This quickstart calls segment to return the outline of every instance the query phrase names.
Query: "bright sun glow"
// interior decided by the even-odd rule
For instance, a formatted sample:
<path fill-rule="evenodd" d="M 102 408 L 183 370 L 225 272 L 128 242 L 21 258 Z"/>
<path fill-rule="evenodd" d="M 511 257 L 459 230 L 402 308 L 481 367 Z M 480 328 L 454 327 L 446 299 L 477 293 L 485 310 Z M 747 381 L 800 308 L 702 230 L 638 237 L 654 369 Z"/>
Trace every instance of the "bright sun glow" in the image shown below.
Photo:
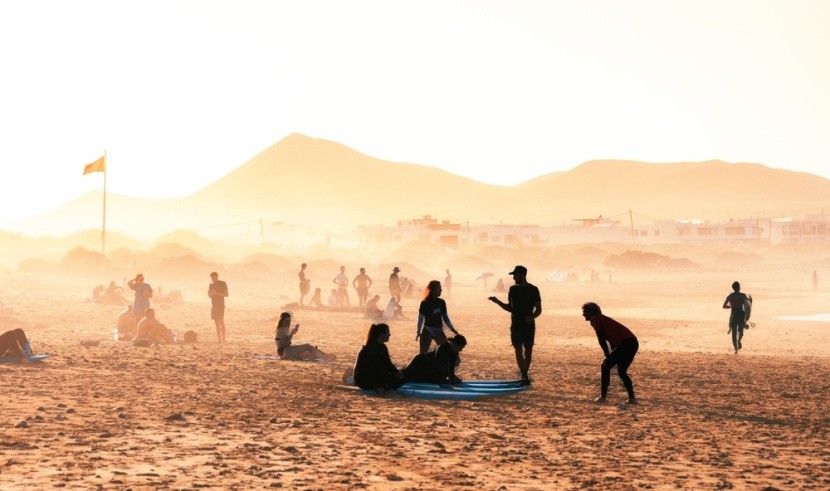
<path fill-rule="evenodd" d="M 558 1 L 420 2 L 262 1 L 191 1 L 44 1 L 0 3 L 0 133 L 0 158 L 7 175 L 0 183 L 0 223 L 47 211 L 101 186 L 100 174 L 81 176 L 82 167 L 108 151 L 108 192 L 146 197 L 168 197 L 188 195 L 227 174 L 264 149 L 293 132 L 337 141 L 374 157 L 434 166 L 484 182 L 511 185 L 598 158 L 668 161 L 724 160 L 749 162 L 830 176 L 830 40 L 830 3 L 823 1 Z"/>

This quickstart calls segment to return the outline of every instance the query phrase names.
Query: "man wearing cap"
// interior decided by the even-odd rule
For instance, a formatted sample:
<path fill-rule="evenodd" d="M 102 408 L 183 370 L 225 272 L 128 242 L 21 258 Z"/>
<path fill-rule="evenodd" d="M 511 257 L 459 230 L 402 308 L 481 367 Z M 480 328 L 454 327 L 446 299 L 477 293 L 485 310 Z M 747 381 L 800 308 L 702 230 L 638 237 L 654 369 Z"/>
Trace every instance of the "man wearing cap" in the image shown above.
<path fill-rule="evenodd" d="M 396 265 L 393 270 L 389 278 L 389 287 L 390 295 L 395 298 L 398 303 L 399 303 L 402 297 L 401 292 L 400 280 L 398 274 L 400 270 Z"/>
<path fill-rule="evenodd" d="M 540 292 L 536 286 L 528 283 L 526 278 L 527 270 L 524 266 L 518 265 L 509 274 L 513 276 L 515 284 L 508 290 L 508 302 L 504 303 L 494 296 L 488 297 L 491 301 L 497 304 L 506 311 L 511 312 L 511 343 L 514 347 L 516 359 L 522 378 L 522 385 L 530 385 L 529 370 L 532 358 L 532 352 L 535 336 L 535 318 L 542 314 L 542 309 Z"/>

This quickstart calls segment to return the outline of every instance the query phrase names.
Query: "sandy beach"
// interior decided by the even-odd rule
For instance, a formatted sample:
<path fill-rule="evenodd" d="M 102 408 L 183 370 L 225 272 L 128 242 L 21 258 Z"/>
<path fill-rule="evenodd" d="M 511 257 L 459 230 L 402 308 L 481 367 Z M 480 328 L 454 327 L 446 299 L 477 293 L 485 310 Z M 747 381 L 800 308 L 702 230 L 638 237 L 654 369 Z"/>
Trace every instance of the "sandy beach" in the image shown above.
<path fill-rule="evenodd" d="M 44 363 L 0 365 L 5 395 L 0 423 L 0 481 L 4 489 L 88 488 L 251 489 L 262 488 L 319 489 L 827 489 L 830 485 L 830 453 L 828 449 L 830 357 L 826 323 L 779 320 L 780 316 L 820 313 L 827 305 L 826 292 L 814 291 L 802 272 L 700 272 L 614 273 L 612 282 L 546 283 L 531 266 L 529 280 L 541 288 L 544 312 L 539 321 L 529 392 L 472 402 L 369 397 L 340 388 L 342 372 L 352 364 L 369 323 L 359 313 L 293 310 L 301 329 L 294 342 L 309 342 L 338 357 L 332 363 L 292 362 L 257 358 L 273 354 L 274 320 L 282 305 L 295 299 L 295 281 L 253 282 L 225 274 L 231 292 L 226 317 L 229 342 L 218 345 L 209 316 L 206 276 L 174 284 L 183 291 L 183 304 L 155 304 L 159 319 L 177 331 L 196 330 L 198 343 L 140 348 L 111 340 L 112 322 L 121 308 L 85 302 L 78 277 L 8 272 L 4 278 L 2 327 L 23 327 L 37 352 L 51 355 Z M 465 379 L 515 378 L 517 371 L 508 333 L 508 314 L 486 300 L 492 291 L 459 270 L 448 304 L 452 322 L 470 340 L 458 373 Z M 641 404 L 627 407 L 623 388 L 613 372 L 608 404 L 595 405 L 602 353 L 588 324 L 581 318 L 579 306 L 590 299 L 599 302 L 606 314 L 628 325 L 640 339 L 641 348 L 630 371 Z M 721 304 L 736 276 L 756 300 L 753 328 L 746 332 L 742 353 L 733 355 Z M 410 320 L 392 320 L 389 346 L 393 361 L 402 366 L 416 353 L 415 319 L 419 299 L 406 297 L 402 305 Z M 387 274 L 381 267 L 368 269 L 382 295 Z"/>

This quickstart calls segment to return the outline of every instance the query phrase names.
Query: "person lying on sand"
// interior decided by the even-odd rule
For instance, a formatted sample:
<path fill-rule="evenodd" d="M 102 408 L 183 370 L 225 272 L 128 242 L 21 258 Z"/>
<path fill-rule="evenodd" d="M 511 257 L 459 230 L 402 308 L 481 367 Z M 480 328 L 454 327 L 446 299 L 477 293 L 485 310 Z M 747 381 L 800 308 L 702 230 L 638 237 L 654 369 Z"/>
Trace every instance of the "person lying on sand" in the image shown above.
<path fill-rule="evenodd" d="M 18 328 L 6 332 L 0 335 L 0 356 L 6 356 L 17 357 L 22 362 L 28 362 L 27 357 L 32 356 L 33 354 L 27 337 L 22 329 Z"/>
<path fill-rule="evenodd" d="M 144 340 L 150 344 L 169 344 L 174 342 L 174 337 L 172 331 L 163 324 L 159 322 L 156 318 L 154 309 L 149 308 L 145 310 L 144 317 L 137 325 L 136 338 L 134 341 Z"/>
<path fill-rule="evenodd" d="M 390 329 L 388 325 L 383 323 L 370 325 L 367 333 L 365 343 L 358 354 L 355 363 L 353 373 L 355 384 L 364 390 L 383 389 L 384 391 L 398 388 L 403 382 L 402 374 L 392 362 L 386 344 L 390 337 Z"/>
<path fill-rule="evenodd" d="M 275 341 L 277 350 L 277 354 L 281 359 L 290 360 L 301 360 L 332 361 L 336 358 L 332 355 L 327 355 L 320 350 L 309 344 L 293 345 L 292 342 L 293 337 L 299 329 L 299 324 L 296 324 L 293 329 L 290 329 L 291 319 L 291 314 L 287 312 L 282 312 L 277 323 L 275 337 Z"/>
<path fill-rule="evenodd" d="M 404 382 L 422 382 L 438 384 L 459 384 L 463 381 L 455 375 L 455 371 L 460 362 L 460 353 L 465 347 L 467 343 L 466 339 L 463 335 L 459 334 L 450 338 L 448 342 L 429 352 L 417 355 L 402 369 L 402 373 Z"/>
<path fill-rule="evenodd" d="M 637 338 L 628 328 L 615 320 L 602 314 L 600 306 L 593 302 L 588 302 L 582 305 L 583 316 L 595 330 L 599 343 L 605 355 L 604 359 L 601 365 L 601 394 L 594 402 L 605 403 L 610 380 L 610 371 L 616 364 L 618 373 L 625 387 L 629 397 L 626 404 L 636 404 L 632 381 L 626 371 L 633 361 L 639 346 Z"/>

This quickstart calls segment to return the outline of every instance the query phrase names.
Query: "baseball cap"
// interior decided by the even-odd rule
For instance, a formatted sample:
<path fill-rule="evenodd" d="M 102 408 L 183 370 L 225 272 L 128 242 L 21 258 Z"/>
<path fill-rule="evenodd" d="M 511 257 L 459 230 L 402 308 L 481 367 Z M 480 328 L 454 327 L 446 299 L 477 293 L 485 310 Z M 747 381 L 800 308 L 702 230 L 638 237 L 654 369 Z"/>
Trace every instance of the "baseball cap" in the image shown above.
<path fill-rule="evenodd" d="M 514 269 L 508 274 L 513 275 L 519 273 L 526 274 L 527 272 L 527 268 L 523 267 L 525 266 L 518 265 L 514 267 Z"/>

